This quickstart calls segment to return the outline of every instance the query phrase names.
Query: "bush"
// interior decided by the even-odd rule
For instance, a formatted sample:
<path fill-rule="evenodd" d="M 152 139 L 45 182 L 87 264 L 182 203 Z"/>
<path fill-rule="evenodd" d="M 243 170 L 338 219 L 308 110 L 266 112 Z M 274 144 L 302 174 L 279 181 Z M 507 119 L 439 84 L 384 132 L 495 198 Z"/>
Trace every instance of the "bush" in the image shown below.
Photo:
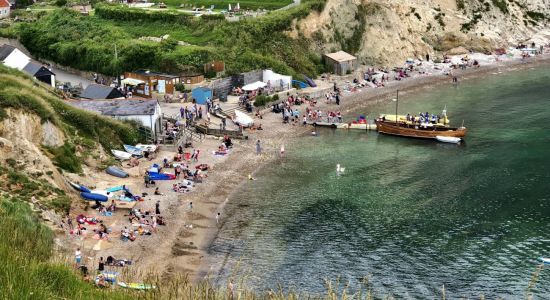
<path fill-rule="evenodd" d="M 183 92 L 181 93 L 185 92 L 185 87 L 183 83 L 179 83 L 175 84 L 175 87 L 174 87 L 176 91 L 181 92 Z"/>
<path fill-rule="evenodd" d="M 258 95 L 260 96 L 257 96 L 253 104 L 254 104 L 255 108 L 256 107 L 266 106 L 267 104 L 268 103 L 272 101 L 272 98 L 268 96 L 262 95 Z"/>
<path fill-rule="evenodd" d="M 56 0 L 55 3 L 55 5 L 61 7 L 66 6 L 67 2 L 67 0 Z"/>
<path fill-rule="evenodd" d="M 205 73 L 205 77 L 208 78 L 215 78 L 217 74 L 214 70 L 209 70 L 209 71 Z"/>
<path fill-rule="evenodd" d="M 75 146 L 70 144 L 66 142 L 64 145 L 56 148 L 50 148 L 52 147 L 47 148 L 49 152 L 53 154 L 54 156 L 53 160 L 56 165 L 62 169 L 74 173 L 78 173 L 82 172 L 81 160 L 76 156 L 75 151 Z"/>

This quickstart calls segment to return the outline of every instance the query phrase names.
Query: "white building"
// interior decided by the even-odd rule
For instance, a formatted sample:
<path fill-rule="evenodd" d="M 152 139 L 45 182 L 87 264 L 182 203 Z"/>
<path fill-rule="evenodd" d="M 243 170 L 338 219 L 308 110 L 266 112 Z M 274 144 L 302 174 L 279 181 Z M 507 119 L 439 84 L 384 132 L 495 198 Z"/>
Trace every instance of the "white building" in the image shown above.
<path fill-rule="evenodd" d="M 160 105 L 158 100 L 144 99 L 134 99 L 114 100 L 111 99 L 107 100 L 90 100 L 68 101 L 68 103 L 78 108 L 122 120 L 131 120 L 136 121 L 144 127 L 149 128 L 155 138 L 162 133 L 162 114 Z"/>
<path fill-rule="evenodd" d="M 6 18 L 10 16 L 10 8 L 11 4 L 10 3 L 8 0 L 0 0 L 0 19 Z"/>
<path fill-rule="evenodd" d="M 48 84 L 55 88 L 55 74 L 48 68 L 42 64 L 38 62 L 34 61 L 20 50 L 10 45 L 5 44 L 0 47 L 0 63 L 4 64 L 5 66 L 19 70 L 28 74 L 32 76 L 38 80 Z M 0 0 L 0 2 L 5 0 Z"/>

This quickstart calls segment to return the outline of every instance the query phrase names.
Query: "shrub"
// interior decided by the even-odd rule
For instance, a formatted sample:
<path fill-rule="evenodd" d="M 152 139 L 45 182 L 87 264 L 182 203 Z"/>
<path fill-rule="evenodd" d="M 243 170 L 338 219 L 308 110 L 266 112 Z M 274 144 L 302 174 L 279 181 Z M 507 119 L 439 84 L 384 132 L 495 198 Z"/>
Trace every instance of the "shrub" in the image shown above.
<path fill-rule="evenodd" d="M 254 106 L 257 107 L 265 106 L 268 103 L 272 101 L 271 97 L 263 95 L 258 95 L 260 96 L 257 96 L 254 102 Z"/>
<path fill-rule="evenodd" d="M 81 160 L 77 157 L 75 153 L 75 149 L 74 145 L 72 145 L 66 142 L 65 144 L 59 147 L 55 148 L 48 147 L 47 150 L 54 155 L 53 162 L 59 167 L 64 170 L 74 173 L 78 173 L 82 172 Z"/>
<path fill-rule="evenodd" d="M 61 7 L 66 6 L 67 2 L 67 0 L 56 0 L 55 3 L 55 5 Z"/>
<path fill-rule="evenodd" d="M 185 87 L 183 83 L 179 83 L 175 84 L 175 90 L 183 93 L 184 91 L 185 93 Z"/>
<path fill-rule="evenodd" d="M 494 5 L 504 14 L 508 14 L 509 12 L 507 5 L 506 0 L 492 0 L 493 5 Z"/>

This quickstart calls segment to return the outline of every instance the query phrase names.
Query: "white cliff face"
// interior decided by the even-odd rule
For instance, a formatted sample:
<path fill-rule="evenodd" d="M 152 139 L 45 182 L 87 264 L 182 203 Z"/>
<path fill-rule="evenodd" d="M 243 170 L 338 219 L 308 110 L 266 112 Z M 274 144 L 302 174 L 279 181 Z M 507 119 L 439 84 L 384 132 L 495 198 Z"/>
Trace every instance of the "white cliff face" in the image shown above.
<path fill-rule="evenodd" d="M 306 18 L 296 23 L 290 35 L 296 36 L 300 33 L 314 41 L 313 46 L 319 53 L 330 52 L 341 49 L 357 56 L 363 63 L 389 65 L 399 63 L 408 57 L 423 57 L 427 54 L 436 55 L 445 53 L 454 48 L 457 52 L 461 46 L 468 50 L 488 52 L 496 48 L 507 47 L 522 42 L 534 42 L 538 45 L 550 42 L 550 0 L 362 0 L 328 0 L 322 13 L 313 12 Z"/>

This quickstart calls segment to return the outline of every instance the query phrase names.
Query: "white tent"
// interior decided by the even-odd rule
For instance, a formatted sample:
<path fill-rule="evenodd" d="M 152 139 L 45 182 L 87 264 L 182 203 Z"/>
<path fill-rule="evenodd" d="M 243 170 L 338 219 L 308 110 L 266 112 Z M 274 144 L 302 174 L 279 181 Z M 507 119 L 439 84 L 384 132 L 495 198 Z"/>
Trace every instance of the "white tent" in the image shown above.
<path fill-rule="evenodd" d="M 291 76 L 287 76 L 276 73 L 270 70 L 264 70 L 262 75 L 263 81 L 264 83 L 270 82 L 272 88 L 273 87 L 278 87 L 282 86 L 284 90 L 289 89 L 291 86 L 292 77 Z"/>
<path fill-rule="evenodd" d="M 242 89 L 246 91 L 253 91 L 266 86 L 266 83 L 260 81 L 256 81 L 256 82 L 250 84 L 244 85 Z"/>
<path fill-rule="evenodd" d="M 235 110 L 235 117 L 234 122 L 239 125 L 241 125 L 244 127 L 249 127 L 253 125 L 253 119 L 249 116 L 241 111 Z"/>
<path fill-rule="evenodd" d="M 124 85 L 130 85 L 134 86 L 145 83 L 144 82 L 144 81 L 132 78 L 126 78 L 120 81 Z"/>

